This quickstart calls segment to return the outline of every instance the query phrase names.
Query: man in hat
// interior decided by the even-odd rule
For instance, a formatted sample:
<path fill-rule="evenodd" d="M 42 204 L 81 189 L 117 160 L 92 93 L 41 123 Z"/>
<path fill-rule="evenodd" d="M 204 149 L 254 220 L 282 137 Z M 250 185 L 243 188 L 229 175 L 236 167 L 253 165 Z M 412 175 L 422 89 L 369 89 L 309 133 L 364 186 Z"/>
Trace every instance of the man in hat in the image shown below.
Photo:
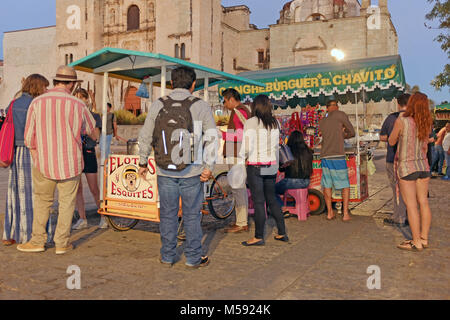
<path fill-rule="evenodd" d="M 34 215 L 31 240 L 27 243 L 16 246 L 18 250 L 24 252 L 44 252 L 47 238 L 46 227 L 49 217 L 50 209 L 53 203 L 55 189 L 58 189 L 58 221 L 55 232 L 54 239 L 57 254 L 63 254 L 73 248 L 69 241 L 71 226 L 76 201 L 76 197 L 84 164 L 83 160 L 81 134 L 87 135 L 94 140 L 99 139 L 95 129 L 95 121 L 85 103 L 70 94 L 79 80 L 74 69 L 67 66 L 60 66 L 53 80 L 54 88 L 33 100 L 28 110 L 25 131 L 25 144 L 30 150 L 34 165 L 32 172 L 34 207 Z"/>

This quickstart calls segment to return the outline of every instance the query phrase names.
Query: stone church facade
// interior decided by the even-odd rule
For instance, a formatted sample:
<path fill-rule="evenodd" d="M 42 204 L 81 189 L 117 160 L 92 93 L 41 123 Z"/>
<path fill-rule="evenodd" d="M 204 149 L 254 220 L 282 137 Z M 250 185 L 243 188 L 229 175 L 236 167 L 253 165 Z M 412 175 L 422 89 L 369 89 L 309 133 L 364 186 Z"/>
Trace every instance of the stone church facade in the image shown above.
<path fill-rule="evenodd" d="M 0 84 L 0 108 L 5 107 L 20 87 L 21 79 L 32 73 L 41 73 L 50 79 L 58 66 L 80 59 L 104 47 L 112 47 L 165 54 L 234 74 L 244 71 L 334 62 L 329 52 L 334 48 L 339 48 L 345 52 L 347 60 L 398 54 L 398 38 L 387 7 L 387 0 L 378 0 L 377 29 L 367 29 L 368 19 L 371 14 L 371 0 L 296 0 L 286 2 L 280 11 L 278 20 L 267 28 L 259 29 L 250 23 L 250 9 L 244 5 L 224 7 L 219 0 L 57 0 L 56 5 L 56 26 L 8 32 L 4 36 L 4 55 L 3 80 Z M 135 97 L 138 84 L 110 78 L 108 97 L 116 109 L 125 108 L 138 113 L 145 110 L 150 101 L 141 101 Z M 101 101 L 103 77 L 79 72 L 84 87 L 95 91 L 98 106 Z M 385 114 L 395 107 L 392 102 L 377 105 L 377 109 L 383 109 L 379 114 Z M 219 101 L 213 89 L 211 101 Z"/>

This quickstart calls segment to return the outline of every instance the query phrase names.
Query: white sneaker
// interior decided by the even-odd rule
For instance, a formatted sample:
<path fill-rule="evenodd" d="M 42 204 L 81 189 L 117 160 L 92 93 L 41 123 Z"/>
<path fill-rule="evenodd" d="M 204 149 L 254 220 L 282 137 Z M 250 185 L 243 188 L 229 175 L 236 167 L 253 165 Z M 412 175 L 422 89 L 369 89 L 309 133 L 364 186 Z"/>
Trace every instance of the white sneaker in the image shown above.
<path fill-rule="evenodd" d="M 98 226 L 100 229 L 104 229 L 108 228 L 108 224 L 104 216 L 101 216 L 100 222 Z"/>
<path fill-rule="evenodd" d="M 82 219 L 80 218 L 72 227 L 73 230 L 80 230 L 85 228 L 89 228 L 88 227 L 87 219 Z"/>

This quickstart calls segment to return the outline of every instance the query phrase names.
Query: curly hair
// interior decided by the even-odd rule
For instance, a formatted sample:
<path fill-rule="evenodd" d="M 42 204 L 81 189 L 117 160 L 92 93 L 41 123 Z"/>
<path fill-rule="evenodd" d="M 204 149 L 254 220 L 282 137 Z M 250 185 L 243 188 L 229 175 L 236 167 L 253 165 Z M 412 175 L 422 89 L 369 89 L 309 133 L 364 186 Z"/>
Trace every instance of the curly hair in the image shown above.
<path fill-rule="evenodd" d="M 417 130 L 417 135 L 420 140 L 428 140 L 431 129 L 431 126 L 433 122 L 429 106 L 429 101 L 427 95 L 417 92 L 411 96 L 408 102 L 404 117 L 412 117 L 415 122 Z"/>
<path fill-rule="evenodd" d="M 45 93 L 46 89 L 49 85 L 49 81 L 43 76 L 39 74 L 32 74 L 25 79 L 22 86 L 22 92 L 25 92 L 29 94 L 34 98 Z"/>

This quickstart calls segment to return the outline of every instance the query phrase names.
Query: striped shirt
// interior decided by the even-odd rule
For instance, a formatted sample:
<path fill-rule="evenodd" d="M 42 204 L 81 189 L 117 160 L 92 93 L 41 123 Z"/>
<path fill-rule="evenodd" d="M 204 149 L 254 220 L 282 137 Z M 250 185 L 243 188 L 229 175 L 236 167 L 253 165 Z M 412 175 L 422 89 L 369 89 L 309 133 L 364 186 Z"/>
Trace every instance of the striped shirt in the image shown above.
<path fill-rule="evenodd" d="M 85 104 L 80 100 L 71 95 L 67 90 L 59 88 L 55 88 L 48 91 L 44 94 L 34 99 L 29 107 L 25 129 L 25 145 L 30 149 L 36 149 L 37 153 L 35 166 L 46 178 L 56 180 L 63 180 L 71 178 L 81 174 L 84 167 L 82 149 L 81 134 L 90 135 L 95 128 L 95 121 Z"/>

